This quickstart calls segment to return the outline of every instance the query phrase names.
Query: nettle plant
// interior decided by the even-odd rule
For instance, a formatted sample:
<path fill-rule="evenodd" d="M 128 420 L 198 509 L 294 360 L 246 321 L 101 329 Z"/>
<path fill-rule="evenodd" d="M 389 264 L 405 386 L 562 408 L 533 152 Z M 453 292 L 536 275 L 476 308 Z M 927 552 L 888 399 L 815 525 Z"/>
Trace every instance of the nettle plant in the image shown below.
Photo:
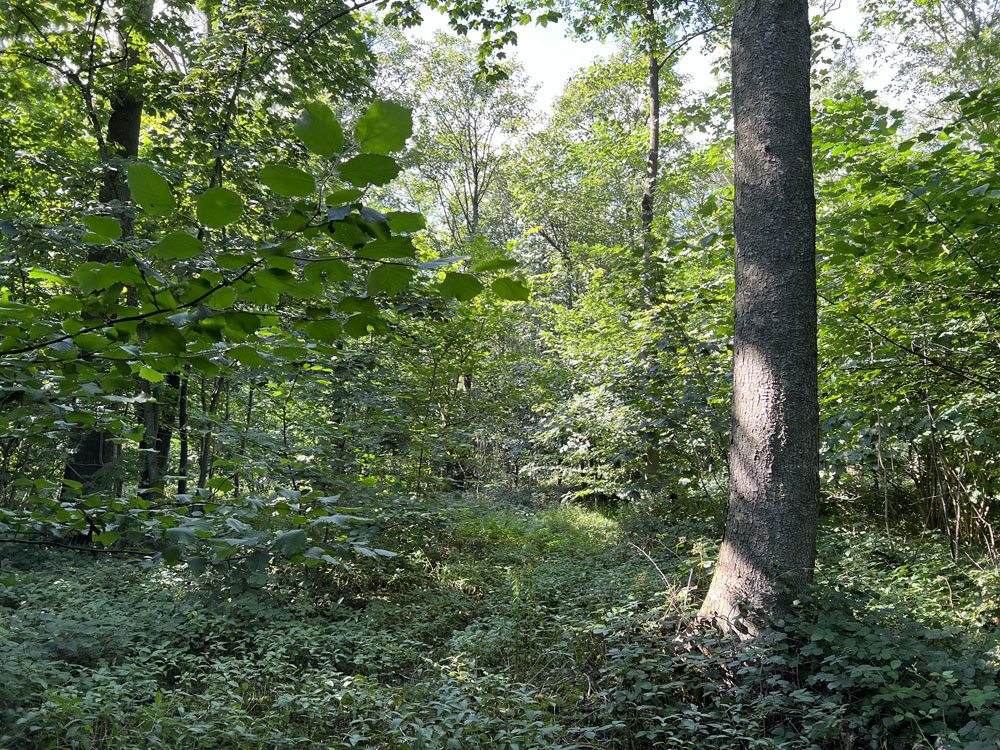
<path fill-rule="evenodd" d="M 50 442 L 75 429 L 103 430 L 120 443 L 141 440 L 145 427 L 132 424 L 124 410 L 155 401 L 163 380 L 181 375 L 215 378 L 241 369 L 272 368 L 291 362 L 314 367 L 336 358 L 343 338 L 390 333 L 397 310 L 393 298 L 408 293 L 438 305 L 471 300 L 489 286 L 501 300 L 526 300 L 529 292 L 521 279 L 497 274 L 517 265 L 504 257 L 463 269 L 468 256 L 421 260 L 412 235 L 425 227 L 420 213 L 378 210 L 369 205 L 370 189 L 388 185 L 401 171 L 392 154 L 402 149 L 412 132 L 411 110 L 387 101 L 375 101 L 358 120 L 349 140 L 327 104 L 308 102 L 294 126 L 295 134 L 313 156 L 306 170 L 287 163 L 266 163 L 257 178 L 279 201 L 278 217 L 262 226 L 253 201 L 221 183 L 219 169 L 210 187 L 179 207 L 175 189 L 155 166 L 137 161 L 124 164 L 132 204 L 110 203 L 80 220 L 88 231 L 80 239 L 89 259 L 62 273 L 35 267 L 26 274 L 38 304 L 16 302 L 9 289 L 0 290 L 0 358 L 6 404 L 9 434 Z M 88 490 L 76 480 L 17 479 L 24 498 L 17 509 L 0 508 L 0 532 L 7 541 L 64 538 L 84 534 L 108 547 L 144 550 L 149 538 L 157 540 L 155 559 L 202 569 L 209 564 L 245 558 L 262 571 L 275 555 L 306 564 L 341 564 L 352 555 L 392 555 L 364 543 L 365 519 L 335 496 L 305 487 L 277 489 L 264 498 L 239 497 L 231 477 L 218 475 L 193 492 L 167 493 L 165 480 L 136 494 Z"/>

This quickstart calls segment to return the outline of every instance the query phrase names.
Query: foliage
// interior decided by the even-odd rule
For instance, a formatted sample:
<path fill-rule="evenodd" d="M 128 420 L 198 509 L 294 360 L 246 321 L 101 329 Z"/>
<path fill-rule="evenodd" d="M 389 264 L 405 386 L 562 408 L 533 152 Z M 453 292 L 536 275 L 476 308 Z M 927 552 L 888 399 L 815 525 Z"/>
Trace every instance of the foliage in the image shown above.
<path fill-rule="evenodd" d="M 328 744 L 374 747 L 643 747 L 662 742 L 684 747 L 910 747 L 917 741 L 942 747 L 987 748 L 1000 737 L 994 707 L 999 660 L 996 601 L 984 593 L 997 587 L 995 569 L 969 574 L 931 537 L 919 537 L 888 547 L 877 534 L 830 527 L 822 538 L 816 596 L 798 617 L 751 646 L 690 630 L 699 588 L 707 585 L 715 555 L 714 533 L 701 522 L 671 521 L 636 511 L 620 522 L 573 506 L 524 507 L 453 497 L 390 500 L 397 523 L 384 529 L 407 555 L 339 574 L 277 567 L 242 591 L 232 587 L 243 575 L 237 567 L 196 578 L 182 569 L 151 571 L 120 561 L 29 554 L 5 568 L 0 733 L 6 746 L 116 748 L 152 742 L 226 748 Z M 655 560 L 658 570 L 630 544 L 636 544 Z"/>

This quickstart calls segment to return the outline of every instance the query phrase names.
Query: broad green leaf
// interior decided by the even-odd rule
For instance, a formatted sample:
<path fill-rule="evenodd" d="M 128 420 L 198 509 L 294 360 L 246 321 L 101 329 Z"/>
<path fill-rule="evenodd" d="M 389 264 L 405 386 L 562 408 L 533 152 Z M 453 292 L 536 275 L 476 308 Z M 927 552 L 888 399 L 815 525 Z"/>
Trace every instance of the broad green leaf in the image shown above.
<path fill-rule="evenodd" d="M 426 224 L 425 217 L 421 214 L 417 212 L 390 212 L 386 214 L 386 220 L 390 228 L 394 232 L 412 232 L 419 231 L 425 228 Z"/>
<path fill-rule="evenodd" d="M 309 322 L 305 327 L 305 332 L 310 338 L 325 343 L 333 343 L 342 335 L 342 327 L 340 322 L 336 320 L 318 320 Z"/>
<path fill-rule="evenodd" d="M 339 259 L 331 259 L 327 260 L 315 261 L 306 266 L 304 274 L 307 280 L 312 281 L 319 281 L 324 277 L 332 282 L 342 282 L 351 281 L 354 276 L 350 267 L 343 261 Z"/>
<path fill-rule="evenodd" d="M 196 208 L 198 221 L 202 224 L 211 228 L 221 228 L 237 220 L 243 212 L 243 202 L 239 195 L 227 188 L 218 187 L 209 189 L 198 198 Z"/>
<path fill-rule="evenodd" d="M 363 195 L 365 191 L 354 188 L 342 188 L 334 191 L 324 197 L 325 202 L 330 205 L 337 205 L 351 203 L 355 201 Z"/>
<path fill-rule="evenodd" d="M 69 286 L 69 281 L 67 278 L 46 270 L 37 267 L 30 270 L 28 274 L 29 278 L 46 280 L 61 286 Z"/>
<path fill-rule="evenodd" d="M 273 164 L 264 167 L 259 174 L 260 181 L 276 193 L 289 197 L 303 197 L 311 195 L 316 189 L 315 179 L 309 174 L 299 169 L 282 164 Z"/>
<path fill-rule="evenodd" d="M 419 263 L 419 268 L 426 270 L 435 269 L 447 266 L 455 265 L 470 259 L 471 256 L 464 255 L 462 256 L 451 256 L 441 257 Z"/>
<path fill-rule="evenodd" d="M 328 230 L 335 242 L 349 248 L 354 248 L 362 246 L 370 238 L 354 221 L 348 220 L 342 221 L 330 221 L 327 226 Z"/>
<path fill-rule="evenodd" d="M 486 261 L 476 264 L 473 270 L 478 273 L 500 270 L 506 270 L 516 267 L 520 264 L 515 260 L 507 258 L 498 258 L 492 260 Z"/>
<path fill-rule="evenodd" d="M 371 270 L 368 276 L 366 287 L 369 295 L 381 294 L 395 295 L 407 288 L 415 273 L 413 268 L 397 264 L 380 264 Z"/>
<path fill-rule="evenodd" d="M 229 308 L 235 301 L 236 293 L 234 288 L 230 286 L 223 286 L 204 300 L 203 304 L 218 310 Z"/>
<path fill-rule="evenodd" d="M 104 547 L 108 547 L 115 543 L 122 535 L 116 531 L 105 531 L 99 534 L 98 534 L 93 537 L 94 541 L 100 542 Z"/>
<path fill-rule="evenodd" d="M 183 334 L 173 325 L 154 325 L 150 327 L 147 348 L 151 351 L 166 354 L 181 354 L 186 351 L 187 341 Z"/>
<path fill-rule="evenodd" d="M 231 339 L 242 341 L 258 330 L 261 324 L 260 317 L 251 313 L 234 311 L 228 312 L 221 316 L 225 323 L 225 327 Z"/>
<path fill-rule="evenodd" d="M 484 288 L 483 284 L 474 276 L 470 274 L 457 272 L 447 272 L 439 287 L 439 291 L 442 297 L 462 301 L 471 299 L 478 295 Z"/>
<path fill-rule="evenodd" d="M 196 236 L 184 231 L 178 231 L 166 235 L 148 251 L 151 256 L 167 260 L 178 260 L 191 258 L 204 253 L 204 245 Z"/>
<path fill-rule="evenodd" d="M 259 353 L 256 348 L 248 345 L 241 345 L 229 350 L 228 355 L 243 365 L 249 367 L 260 367 L 269 364 Z"/>
<path fill-rule="evenodd" d="M 410 237 L 397 236 L 387 240 L 375 240 L 365 245 L 355 253 L 357 257 L 372 260 L 379 260 L 387 258 L 413 258 L 417 253 Z"/>
<path fill-rule="evenodd" d="M 168 184 L 151 166 L 141 163 L 133 163 L 128 165 L 128 183 L 133 201 L 138 204 L 148 213 L 153 216 L 167 216 L 173 211 L 176 205 Z"/>
<path fill-rule="evenodd" d="M 375 333 L 383 334 L 388 332 L 388 326 L 385 320 L 377 316 L 363 313 L 360 313 L 349 318 L 343 325 L 344 333 L 355 338 L 364 336 L 369 334 L 369 328 Z"/>
<path fill-rule="evenodd" d="M 274 548 L 286 557 L 293 557 L 304 552 L 307 546 L 308 542 L 305 532 L 301 528 L 284 532 L 276 536 L 273 544 Z"/>
<path fill-rule="evenodd" d="M 139 374 L 140 377 L 150 382 L 155 383 L 161 382 L 164 378 L 163 374 L 145 365 L 140 367 Z"/>
<path fill-rule="evenodd" d="M 99 236 L 104 241 L 119 239 L 122 234 L 121 223 L 113 217 L 105 216 L 92 215 L 83 217 L 81 221 L 93 234 Z M 85 235 L 84 239 L 87 240 Z"/>
<path fill-rule="evenodd" d="M 280 231 L 296 232 L 301 230 L 308 226 L 311 217 L 295 208 L 288 214 L 275 220 L 272 225 L 276 229 Z"/>
<path fill-rule="evenodd" d="M 343 149 L 343 131 L 329 106 L 320 102 L 310 102 L 304 105 L 304 109 L 294 127 L 294 132 L 302 141 L 309 150 L 321 156 L 329 158 Z"/>
<path fill-rule="evenodd" d="M 522 281 L 508 277 L 501 277 L 494 280 L 490 286 L 494 293 L 500 298 L 513 301 L 525 301 L 529 299 L 530 291 L 527 287 L 525 287 Z"/>
<path fill-rule="evenodd" d="M 73 337 L 73 342 L 81 349 L 87 351 L 100 351 L 106 349 L 110 344 L 107 338 L 95 332 L 91 332 L 78 335 Z"/>
<path fill-rule="evenodd" d="M 350 183 L 359 187 L 370 185 L 382 186 L 393 180 L 400 173 L 400 168 L 392 157 L 376 154 L 365 153 L 354 157 L 341 165 L 339 169 L 341 178 Z"/>
<path fill-rule="evenodd" d="M 336 306 L 338 312 L 350 314 L 353 313 L 364 313 L 374 315 L 376 314 L 377 308 L 373 299 L 369 297 L 348 296 L 341 299 Z"/>
<path fill-rule="evenodd" d="M 286 270 L 275 268 L 269 268 L 254 273 L 254 279 L 257 284 L 265 288 L 280 292 L 287 291 L 293 288 L 297 283 L 294 274 Z"/>
<path fill-rule="evenodd" d="M 365 152 L 379 154 L 385 154 L 403 149 L 407 139 L 412 133 L 413 124 L 411 110 L 389 101 L 375 101 L 358 121 L 355 130 L 355 137 Z"/>
<path fill-rule="evenodd" d="M 82 301 L 73 295 L 65 294 L 51 297 L 47 303 L 50 310 L 57 313 L 75 313 L 80 311 L 82 306 Z"/>

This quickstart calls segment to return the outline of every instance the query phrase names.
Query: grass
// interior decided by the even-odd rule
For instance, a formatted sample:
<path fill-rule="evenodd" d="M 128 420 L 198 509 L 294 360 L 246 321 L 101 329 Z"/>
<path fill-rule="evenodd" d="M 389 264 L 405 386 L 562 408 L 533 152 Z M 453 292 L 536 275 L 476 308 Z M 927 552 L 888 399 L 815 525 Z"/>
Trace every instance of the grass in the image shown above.
<path fill-rule="evenodd" d="M 264 581 L 249 580 L 238 568 L 194 577 L 183 567 L 146 570 L 134 563 L 46 552 L 5 559 L 0 594 L 0 748 L 507 748 L 908 748 L 921 741 L 929 746 L 996 749 L 1000 735 L 997 702 L 997 573 L 990 567 L 952 563 L 939 539 L 921 538 L 889 547 L 878 535 L 832 528 L 822 538 L 817 592 L 796 621 L 783 624 L 753 648 L 692 630 L 690 620 L 708 583 L 716 550 L 710 523 L 662 520 L 628 508 L 614 516 L 573 506 L 522 507 L 467 498 L 436 498 L 394 513 L 398 520 L 382 542 L 406 553 L 396 558 L 360 563 L 349 571 L 295 568 L 272 571 Z"/>

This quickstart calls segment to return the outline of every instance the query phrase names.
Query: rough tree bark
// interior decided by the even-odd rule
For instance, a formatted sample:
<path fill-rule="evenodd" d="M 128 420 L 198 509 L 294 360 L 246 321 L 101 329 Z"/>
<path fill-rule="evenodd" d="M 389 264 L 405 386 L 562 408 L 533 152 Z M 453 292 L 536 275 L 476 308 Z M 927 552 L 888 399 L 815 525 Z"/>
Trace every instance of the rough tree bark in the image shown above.
<path fill-rule="evenodd" d="M 700 614 L 723 628 L 750 635 L 758 634 L 771 620 L 784 615 L 812 577 L 819 498 L 815 248 L 815 204 L 811 158 L 810 87 L 810 43 L 807 0 L 736 0 L 732 34 L 732 63 L 735 133 L 735 334 L 729 506 L 719 563 Z"/>

